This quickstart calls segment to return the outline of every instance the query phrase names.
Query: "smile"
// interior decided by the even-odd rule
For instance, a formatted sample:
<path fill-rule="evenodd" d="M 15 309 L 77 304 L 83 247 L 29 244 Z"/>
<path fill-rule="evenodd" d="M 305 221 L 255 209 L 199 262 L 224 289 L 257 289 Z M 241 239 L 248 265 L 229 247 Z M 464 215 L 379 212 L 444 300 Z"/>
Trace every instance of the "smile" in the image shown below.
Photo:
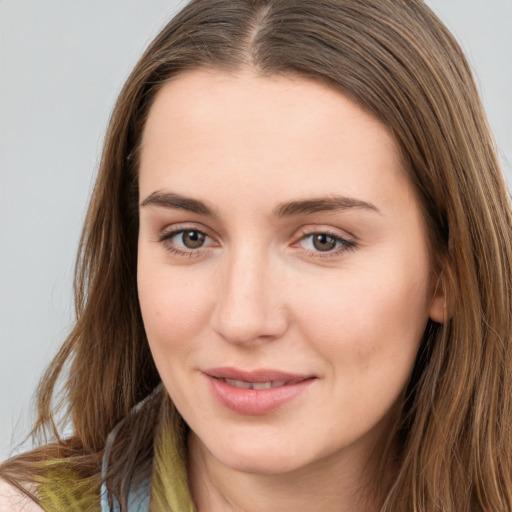
<path fill-rule="evenodd" d="M 207 379 L 210 391 L 218 404 L 238 414 L 255 416 L 269 413 L 284 406 L 301 395 L 317 380 L 315 376 L 309 375 L 292 374 L 273 370 L 244 371 L 231 368 L 208 369 L 204 374 Z"/>
<path fill-rule="evenodd" d="M 277 381 L 255 382 L 249 382 L 240 380 L 225 378 L 224 377 L 223 381 L 227 384 L 234 387 L 242 389 L 252 389 L 261 390 L 279 387 L 289 384 L 285 381 Z"/>

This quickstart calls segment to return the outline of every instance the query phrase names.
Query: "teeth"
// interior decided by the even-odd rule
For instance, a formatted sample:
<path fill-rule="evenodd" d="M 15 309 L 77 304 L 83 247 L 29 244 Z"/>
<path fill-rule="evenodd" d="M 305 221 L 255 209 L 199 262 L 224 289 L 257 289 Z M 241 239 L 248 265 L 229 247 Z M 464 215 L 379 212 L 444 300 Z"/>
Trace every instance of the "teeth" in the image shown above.
<path fill-rule="evenodd" d="M 253 389 L 268 389 L 272 387 L 272 382 L 268 381 L 270 382 L 257 383 L 253 383 L 252 386 Z"/>
<path fill-rule="evenodd" d="M 252 387 L 252 383 L 233 379 L 225 378 L 224 381 L 228 384 L 234 387 L 245 389 L 251 389 Z"/>
<path fill-rule="evenodd" d="M 222 380 L 231 386 L 243 389 L 253 389 L 260 390 L 283 386 L 286 384 L 286 381 L 277 381 L 257 382 L 253 383 L 234 379 L 224 378 Z"/>

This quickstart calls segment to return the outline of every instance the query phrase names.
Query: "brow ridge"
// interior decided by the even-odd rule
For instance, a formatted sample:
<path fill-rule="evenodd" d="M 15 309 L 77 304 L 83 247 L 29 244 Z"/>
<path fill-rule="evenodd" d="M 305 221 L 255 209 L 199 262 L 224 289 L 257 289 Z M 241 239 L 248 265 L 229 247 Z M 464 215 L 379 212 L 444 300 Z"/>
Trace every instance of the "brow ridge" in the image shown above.
<path fill-rule="evenodd" d="M 329 211 L 353 209 L 366 209 L 380 213 L 377 207 L 371 203 L 350 197 L 342 196 L 333 196 L 329 197 L 323 197 L 291 201 L 278 205 L 273 211 L 274 216 L 280 218 L 293 216 L 306 215 L 325 211 Z"/>
<path fill-rule="evenodd" d="M 353 209 L 366 209 L 380 213 L 377 207 L 371 203 L 350 197 L 344 196 L 331 196 L 289 201 L 280 204 L 275 207 L 272 212 L 275 217 L 281 218 L 304 215 L 308 215 L 320 212 Z M 151 206 L 149 205 L 159 206 L 171 209 L 180 209 L 215 218 L 219 215 L 202 201 L 184 196 L 176 193 L 156 191 L 152 193 L 141 202 L 141 207 Z"/>
<path fill-rule="evenodd" d="M 211 217 L 217 217 L 216 213 L 202 201 L 184 196 L 175 193 L 167 192 L 155 191 L 145 198 L 141 203 L 141 207 L 145 207 L 151 205 L 163 207 L 171 209 L 180 209 Z"/>

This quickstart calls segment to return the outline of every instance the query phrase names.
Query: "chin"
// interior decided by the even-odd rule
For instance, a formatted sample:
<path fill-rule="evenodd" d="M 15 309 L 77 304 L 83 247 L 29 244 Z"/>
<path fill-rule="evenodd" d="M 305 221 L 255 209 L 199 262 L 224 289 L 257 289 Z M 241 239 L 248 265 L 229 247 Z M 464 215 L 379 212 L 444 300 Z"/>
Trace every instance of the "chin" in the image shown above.
<path fill-rule="evenodd" d="M 272 455 L 259 453 L 252 456 L 249 452 L 242 455 L 238 454 L 229 455 L 225 454 L 218 458 L 219 462 L 234 471 L 251 474 L 274 475 L 290 473 L 304 466 L 304 461 L 294 460 L 289 457 L 282 454 Z"/>
<path fill-rule="evenodd" d="M 235 471 L 253 474 L 283 474 L 292 472 L 306 466 L 310 461 L 303 449 L 298 449 L 276 440 L 254 439 L 249 440 L 243 438 L 237 439 L 233 436 L 223 442 L 216 443 L 212 450 L 207 446 L 208 452 L 221 464 Z"/>

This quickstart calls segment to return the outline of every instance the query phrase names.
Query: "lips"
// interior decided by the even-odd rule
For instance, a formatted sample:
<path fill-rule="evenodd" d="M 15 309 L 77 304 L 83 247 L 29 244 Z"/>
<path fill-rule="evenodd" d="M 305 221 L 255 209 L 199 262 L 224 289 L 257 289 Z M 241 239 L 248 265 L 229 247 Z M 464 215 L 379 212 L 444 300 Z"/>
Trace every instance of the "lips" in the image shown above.
<path fill-rule="evenodd" d="M 301 394 L 315 379 L 314 375 L 294 374 L 272 370 L 245 371 L 233 368 L 213 368 L 204 372 L 209 382 L 211 391 L 220 404 L 234 412 L 247 415 L 256 415 L 265 414 L 281 407 Z"/>
<path fill-rule="evenodd" d="M 283 386 L 287 384 L 286 381 L 277 381 L 255 382 L 248 382 L 241 380 L 232 379 L 224 378 L 223 381 L 232 386 L 242 389 L 268 389 Z"/>
<path fill-rule="evenodd" d="M 253 383 L 279 382 L 288 383 L 293 383 L 314 377 L 313 375 L 303 374 L 295 374 L 274 370 L 261 370 L 247 371 L 229 367 L 207 369 L 203 372 L 211 377 L 221 379 L 228 379 Z"/>

